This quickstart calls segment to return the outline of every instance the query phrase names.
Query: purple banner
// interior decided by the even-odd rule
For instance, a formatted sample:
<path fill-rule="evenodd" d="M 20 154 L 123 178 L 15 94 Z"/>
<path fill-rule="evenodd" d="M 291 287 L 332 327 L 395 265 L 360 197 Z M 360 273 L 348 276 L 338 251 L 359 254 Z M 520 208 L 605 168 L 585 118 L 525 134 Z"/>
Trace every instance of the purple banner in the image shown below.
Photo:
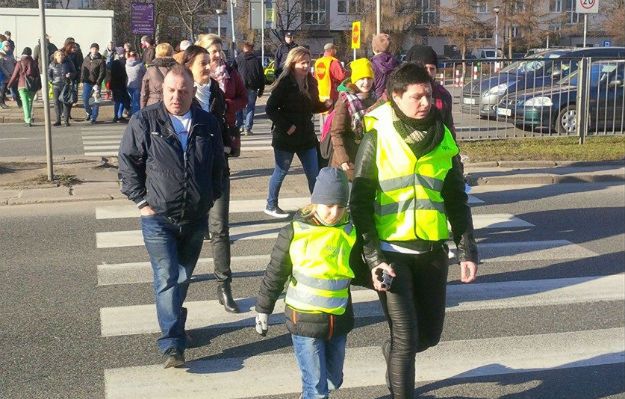
<path fill-rule="evenodd" d="M 155 21 L 154 3 L 137 3 L 133 2 L 131 5 L 131 33 L 139 35 L 153 35 L 155 28 Z"/>

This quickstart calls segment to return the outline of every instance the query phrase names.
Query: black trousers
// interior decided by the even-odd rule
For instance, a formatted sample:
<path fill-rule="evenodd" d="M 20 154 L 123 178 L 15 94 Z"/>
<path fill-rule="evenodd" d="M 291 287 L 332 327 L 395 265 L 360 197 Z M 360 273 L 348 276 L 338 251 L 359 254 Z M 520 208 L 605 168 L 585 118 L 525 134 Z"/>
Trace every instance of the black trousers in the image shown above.
<path fill-rule="evenodd" d="M 390 292 L 380 292 L 379 296 L 388 322 L 391 334 L 390 345 L 384 345 L 385 355 L 388 360 L 387 365 L 392 397 L 396 399 L 413 398 L 415 385 L 415 358 L 417 353 L 435 345 L 439 342 L 444 322 L 446 299 L 446 287 L 448 271 L 448 255 L 446 246 L 441 246 L 427 253 L 418 255 L 389 252 L 384 253 L 396 273 Z"/>
<path fill-rule="evenodd" d="M 231 264 L 231 254 L 229 230 L 229 211 L 230 189 L 230 184 L 228 160 L 226 158 L 226 167 L 224 179 L 224 186 L 222 196 L 216 200 L 209 212 L 209 226 L 208 228 L 212 238 L 212 242 L 214 269 L 214 274 L 218 282 L 230 282 L 232 277 Z"/>
<path fill-rule="evenodd" d="M 53 85 L 53 97 L 55 109 L 56 117 L 56 122 L 61 123 L 61 116 L 63 116 L 63 121 L 68 122 L 71 111 L 72 105 L 63 103 L 60 99 L 60 95 L 63 88 L 63 86 Z"/>

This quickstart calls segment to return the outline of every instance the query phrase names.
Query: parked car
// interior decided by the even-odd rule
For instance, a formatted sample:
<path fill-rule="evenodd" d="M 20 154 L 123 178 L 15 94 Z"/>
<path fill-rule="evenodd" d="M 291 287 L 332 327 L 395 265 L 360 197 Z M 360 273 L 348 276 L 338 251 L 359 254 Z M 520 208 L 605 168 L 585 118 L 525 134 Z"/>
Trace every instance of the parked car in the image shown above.
<path fill-rule="evenodd" d="M 497 115 L 509 118 L 518 126 L 522 128 L 539 130 L 564 134 L 570 134 L 576 132 L 578 79 L 579 71 L 576 71 L 549 88 L 533 89 L 506 96 L 501 101 L 497 108 Z M 589 119 L 589 125 L 592 130 L 607 129 L 622 132 L 625 126 L 624 116 L 625 78 L 625 60 L 595 61 L 590 66 Z"/>
<path fill-rule="evenodd" d="M 502 54 L 501 54 L 500 50 L 499 52 L 494 48 L 476 48 L 471 54 L 477 59 L 495 59 L 500 58 Z"/>
<path fill-rule="evenodd" d="M 493 118 L 497 116 L 496 107 L 504 96 L 519 91 L 550 86 L 576 70 L 579 60 L 583 57 L 598 57 L 602 58 L 625 57 L 625 47 L 610 47 L 606 48 L 556 49 L 535 54 L 524 59 L 514 62 L 503 69 L 499 73 L 479 78 L 464 86 L 461 111 L 469 113 L 477 113 L 484 118 Z"/>

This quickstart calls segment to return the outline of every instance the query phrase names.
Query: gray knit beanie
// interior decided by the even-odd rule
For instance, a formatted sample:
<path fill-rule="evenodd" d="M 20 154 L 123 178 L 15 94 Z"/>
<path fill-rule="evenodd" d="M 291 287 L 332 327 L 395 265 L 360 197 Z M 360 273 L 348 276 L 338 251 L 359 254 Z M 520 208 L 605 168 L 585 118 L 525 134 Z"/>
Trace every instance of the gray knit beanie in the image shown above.
<path fill-rule="evenodd" d="M 348 179 L 344 171 L 338 168 L 324 167 L 318 174 L 311 198 L 311 202 L 314 204 L 335 205 L 347 206 L 349 198 L 349 192 Z"/>

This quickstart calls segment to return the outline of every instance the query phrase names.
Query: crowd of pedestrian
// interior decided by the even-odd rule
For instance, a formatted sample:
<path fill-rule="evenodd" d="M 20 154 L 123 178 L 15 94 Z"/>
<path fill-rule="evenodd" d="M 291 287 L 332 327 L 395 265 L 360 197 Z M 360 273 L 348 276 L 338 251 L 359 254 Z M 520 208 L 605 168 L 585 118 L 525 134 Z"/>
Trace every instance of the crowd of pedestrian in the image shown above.
<path fill-rule="evenodd" d="M 256 331 L 265 336 L 269 317 L 286 283 L 285 314 L 302 377 L 302 398 L 325 398 L 342 384 L 347 335 L 355 323 L 349 285 L 360 285 L 377 291 L 389 325 L 390 337 L 381 342 L 386 368 L 387 384 L 393 398 L 412 398 L 414 390 L 416 354 L 438 344 L 443 327 L 448 266 L 448 239 L 456 243 L 462 282 L 469 283 L 476 279 L 478 256 L 451 110 L 451 96 L 436 80 L 437 55 L 430 46 L 412 46 L 402 66 L 391 54 L 391 37 L 384 33 L 372 37 L 373 58 L 353 60 L 346 69 L 336 57 L 336 45 L 328 42 L 311 73 L 311 53 L 287 32 L 275 58 L 277 77 L 266 104 L 266 116 L 271 120 L 274 169 L 269 181 L 265 213 L 276 218 L 293 218 L 280 232 L 260 287 L 256 307 Z M 227 63 L 222 39 L 216 34 L 201 34 L 195 44 L 185 39 L 175 47 L 143 36 L 139 52 L 128 43 L 118 47 L 111 41 L 101 54 L 99 43 L 92 43 L 85 58 L 72 37 L 59 50 L 46 38 L 50 59 L 45 63 L 27 46 L 16 60 L 9 31 L 0 37 L 0 107 L 5 108 L 5 93 L 10 92 L 22 105 L 26 125 L 32 125 L 32 100 L 41 85 L 40 70 L 48 74 L 56 115 L 54 126 L 70 125 L 72 107 L 77 101 L 78 84 L 82 82 L 82 100 L 87 122 L 96 124 L 103 90 L 110 91 L 114 105 L 113 122 L 128 122 L 119 150 L 119 174 L 122 192 L 139 207 L 144 241 L 153 269 L 157 316 L 161 332 L 158 344 L 167 368 L 184 366 L 189 337 L 185 330 L 187 289 L 205 239 L 212 244 L 218 302 L 230 313 L 241 312 L 233 296 L 229 225 L 230 178 L 229 159 L 241 155 L 240 134 L 252 135 L 256 101 L 266 91 L 262 61 L 255 55 L 253 43 L 244 42 L 241 55 Z M 279 192 L 296 154 L 301 162 L 311 195 L 310 204 L 292 215 L 279 207 Z M 321 143 L 312 119 L 321 114 Z"/>

